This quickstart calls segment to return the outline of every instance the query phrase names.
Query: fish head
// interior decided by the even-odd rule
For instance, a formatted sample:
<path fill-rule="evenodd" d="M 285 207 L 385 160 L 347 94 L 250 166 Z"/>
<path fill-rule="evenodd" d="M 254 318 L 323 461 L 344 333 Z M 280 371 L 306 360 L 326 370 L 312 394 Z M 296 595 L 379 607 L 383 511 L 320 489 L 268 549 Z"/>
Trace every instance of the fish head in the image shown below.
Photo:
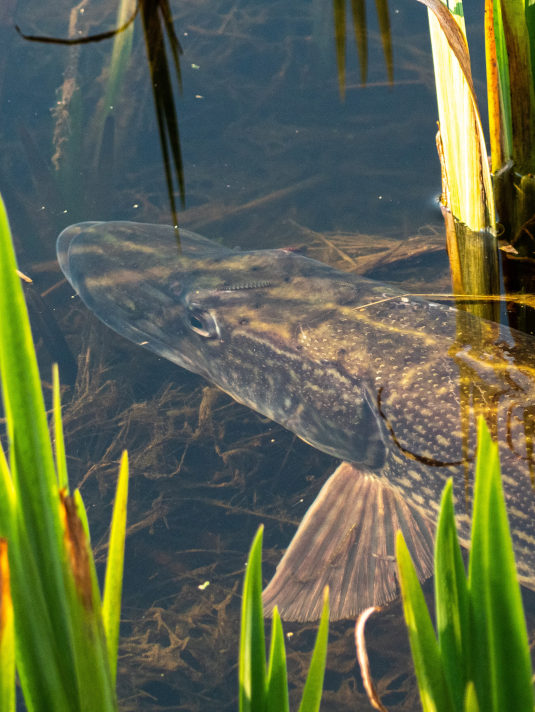
<path fill-rule="evenodd" d="M 236 343 L 236 337 L 244 327 L 253 325 L 265 338 L 276 339 L 276 331 L 287 324 L 287 314 L 281 307 L 281 294 L 270 300 L 268 296 L 274 285 L 289 284 L 293 264 L 292 255 L 284 250 L 238 251 L 181 228 L 179 234 L 170 226 L 122 222 L 84 222 L 67 227 L 57 238 L 57 252 L 59 264 L 66 277 L 88 308 L 108 326 L 128 339 L 193 372 L 203 375 L 223 387 L 228 386 L 225 372 L 229 370 L 229 351 Z"/>
<path fill-rule="evenodd" d="M 122 336 L 191 371 L 213 379 L 213 360 L 208 345 L 212 342 L 221 343 L 221 330 L 210 305 L 206 303 L 206 297 L 217 293 L 218 287 L 225 284 L 226 265 L 236 252 L 194 233 L 181 229 L 179 233 L 169 226 L 122 222 L 95 222 L 77 223 L 64 229 L 57 239 L 57 255 L 61 269 L 86 306 L 104 323 Z M 233 278 L 227 274 L 227 281 Z"/>
<path fill-rule="evenodd" d="M 233 250 L 181 228 L 179 247 L 173 227 L 122 222 L 89 222 L 67 227 L 58 238 L 57 251 L 61 269 L 88 308 L 117 333 L 190 371 L 204 376 L 239 402 L 284 425 L 314 446 L 341 457 L 358 449 L 367 464 L 378 464 L 383 458 L 382 438 L 368 393 L 358 374 L 348 378 L 333 365 L 333 355 L 325 349 L 338 348 L 322 335 L 322 327 L 341 303 L 354 302 L 359 285 L 332 278 L 329 267 L 288 249 L 245 251 Z M 351 441 L 351 452 L 343 444 Z M 338 394 L 343 389 L 345 401 Z"/>

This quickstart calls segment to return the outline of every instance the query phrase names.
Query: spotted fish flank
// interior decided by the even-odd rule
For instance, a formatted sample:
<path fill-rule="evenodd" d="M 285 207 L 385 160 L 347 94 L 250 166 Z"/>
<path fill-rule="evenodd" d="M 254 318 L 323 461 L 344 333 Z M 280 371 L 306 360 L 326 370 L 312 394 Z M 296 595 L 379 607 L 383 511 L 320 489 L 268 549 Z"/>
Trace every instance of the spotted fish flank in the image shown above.
<path fill-rule="evenodd" d="M 533 449 L 535 422 L 535 339 L 448 307 L 408 296 L 398 289 L 339 271 L 286 249 L 237 252 L 182 229 L 182 253 L 178 253 L 172 227 L 119 223 L 84 223 L 67 228 L 58 239 L 58 258 L 63 271 L 86 305 L 114 330 L 166 358 L 207 378 L 240 402 L 284 425 L 311 445 L 345 461 L 327 481 L 305 517 L 263 596 L 268 611 L 276 602 L 284 618 L 304 620 L 319 616 L 323 585 L 331 585 L 332 618 L 350 617 L 369 604 L 386 602 L 396 594 L 397 582 L 393 556 L 395 531 L 402 529 L 423 578 L 430 573 L 433 528 L 445 479 L 453 476 L 458 522 L 463 540 L 468 540 L 476 418 L 482 413 L 499 444 L 505 490 L 521 582 L 535 590 L 535 511 Z"/>

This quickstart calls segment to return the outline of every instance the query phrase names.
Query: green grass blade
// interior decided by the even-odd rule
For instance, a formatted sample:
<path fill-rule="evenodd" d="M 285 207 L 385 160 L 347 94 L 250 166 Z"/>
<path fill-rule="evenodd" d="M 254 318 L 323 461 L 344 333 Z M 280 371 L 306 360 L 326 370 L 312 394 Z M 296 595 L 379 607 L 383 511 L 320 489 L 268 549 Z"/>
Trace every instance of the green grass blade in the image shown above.
<path fill-rule="evenodd" d="M 517 712 L 532 712 L 534 704 L 529 646 L 504 499 L 501 485 L 498 448 L 492 440 L 482 417 L 478 424 L 478 448 L 471 551 L 469 569 L 469 589 L 474 635 L 474 662 L 473 677 L 480 709 L 498 712 L 505 709 L 513 709 Z"/>
<path fill-rule="evenodd" d="M 443 492 L 437 531 L 435 550 L 435 591 L 437 628 L 439 648 L 443 662 L 444 672 L 455 708 L 460 710 L 463 704 L 469 669 L 469 604 L 465 569 L 455 527 L 452 489 L 453 485 L 450 478 Z"/>
<path fill-rule="evenodd" d="M 289 704 L 285 648 L 283 631 L 279 613 L 277 607 L 274 607 L 271 632 L 271 640 L 267 678 L 267 687 L 266 712 L 289 712 Z"/>
<path fill-rule="evenodd" d="M 76 489 L 72 496 L 74 497 L 78 514 L 88 540 L 89 542 L 91 538 L 90 535 L 89 523 L 88 520 L 87 513 L 80 490 Z"/>
<path fill-rule="evenodd" d="M 311 661 L 304 688 L 301 703 L 299 707 L 299 712 L 318 712 L 321 700 L 325 670 L 327 653 L 329 617 L 329 594 L 327 586 L 324 592 L 324 599 L 323 608 Z"/>
<path fill-rule="evenodd" d="M 0 537 L 5 537 L 12 531 L 16 514 L 16 498 L 8 465 L 4 451 L 0 441 Z"/>
<path fill-rule="evenodd" d="M 510 103 L 512 144 L 512 157 L 515 163 L 515 170 L 523 175 L 532 172 L 535 168 L 535 95 L 533 81 L 533 70 L 531 64 L 531 49 L 525 10 L 526 0 L 507 0 L 499 3 L 501 10 L 502 24 L 507 56 L 509 85 L 503 87 L 503 95 L 513 97 Z M 532 35 L 531 42 L 535 40 Z"/>
<path fill-rule="evenodd" d="M 479 712 L 479 706 L 476 693 L 475 688 L 473 681 L 470 681 L 466 688 L 466 692 L 464 700 L 463 712 Z"/>
<path fill-rule="evenodd" d="M 243 589 L 239 666 L 239 706 L 240 712 L 264 712 L 266 701 L 266 659 L 264 629 L 262 597 L 261 563 L 263 527 L 261 526 L 256 534 L 249 554 Z"/>
<path fill-rule="evenodd" d="M 10 586 L 10 575 L 7 550 L 7 544 L 6 540 L 0 540 L 0 711 L 5 712 L 15 712 L 15 638 L 13 609 Z"/>
<path fill-rule="evenodd" d="M 424 712 L 453 712 L 454 708 L 451 699 L 444 672 L 439 648 L 420 584 L 409 553 L 401 532 L 398 532 L 396 543 L 396 556 L 398 565 L 404 612 L 408 631 L 413 660 L 419 687 L 422 705 Z"/>
<path fill-rule="evenodd" d="M 104 628 L 106 636 L 109 660 L 113 681 L 115 683 L 117 664 L 118 644 L 123 573 L 128 491 L 128 457 L 126 451 L 122 455 L 112 520 L 105 579 L 102 612 Z"/>
<path fill-rule="evenodd" d="M 58 690 L 55 709 L 61 710 L 63 701 L 77 698 L 75 670 L 72 655 L 72 635 L 63 580 L 63 535 L 59 515 L 57 495 L 57 480 L 44 403 L 27 311 L 16 267 L 9 226 L 4 204 L 0 198 L 0 273 L 1 277 L 0 302 L 0 373 L 8 436 L 10 475 L 3 473 L 4 489 L 8 492 L 7 477 L 12 477 L 13 506 L 11 513 L 1 525 L 8 539 L 17 644 L 17 664 L 24 693 L 34 700 L 52 703 L 50 690 Z M 44 673 L 40 676 L 34 675 L 29 661 Z M 34 614 L 29 620 L 27 611 L 31 609 Z"/>
<path fill-rule="evenodd" d="M 491 440 L 487 429 L 478 424 L 478 443 L 472 525 L 471 548 L 468 580 L 472 626 L 472 641 L 474 668 L 472 672 L 479 704 L 481 708 L 490 712 L 494 709 L 492 687 L 488 683 L 492 674 L 489 633 L 487 625 L 487 617 L 489 613 L 489 606 L 486 576 L 486 570 L 490 564 L 488 557 L 488 531 L 491 526 L 489 517 L 490 481 L 490 471 L 497 467 L 498 452 Z"/>
<path fill-rule="evenodd" d="M 58 518 L 53 516 L 56 504 L 56 476 L 37 364 L 26 306 L 16 271 L 16 262 L 11 244 L 9 224 L 3 202 L 0 198 L 0 273 L 3 283 L 0 292 L 0 370 L 9 444 L 9 457 L 12 475 L 20 484 L 21 505 L 29 512 L 26 522 L 35 550 L 49 565 L 49 580 L 57 583 L 60 577 L 59 560 L 51 554 L 49 544 L 57 545 L 61 538 Z"/>
<path fill-rule="evenodd" d="M 68 574 L 66 578 L 66 588 L 69 600 L 69 611 L 72 622 L 77 680 L 80 693 L 78 709 L 90 708 L 108 712 L 116 710 L 116 702 L 108 656 L 107 642 L 102 621 L 100 592 L 89 540 L 84 522 L 85 509 L 77 489 L 73 496 L 62 495 L 61 502 L 65 524 L 65 544 L 68 562 Z"/>
<path fill-rule="evenodd" d="M 103 712 L 116 710 L 116 700 L 103 621 L 98 581 L 90 546 L 86 514 L 79 493 L 69 497 L 61 420 L 59 379 L 55 368 L 53 398 L 57 469 L 54 460 L 36 359 L 24 297 L 15 269 L 16 263 L 4 204 L 0 201 L 0 369 L 9 451 L 9 465 L 0 446 L 0 535 L 9 542 L 8 549 L 10 588 L 13 605 L 15 661 L 27 709 L 34 711 L 74 712 L 97 709 Z M 0 694 L 3 698 L 2 710 L 10 707 L 6 676 L 0 680 Z M 1 658 L 7 672 L 9 668 L 9 653 L 6 648 Z M 0 612 L 0 644 L 3 618 Z M 7 573 L 0 582 L 6 583 Z"/>
<path fill-rule="evenodd" d="M 49 612 L 50 605 L 40 579 L 41 571 L 31 555 L 24 558 L 20 554 L 10 555 L 11 587 L 15 613 L 16 659 L 17 671 L 27 708 L 31 710 L 53 710 L 59 712 L 76 709 L 79 698 L 75 665 L 73 664 L 72 635 L 69 636 L 69 647 L 61 648 L 61 632 L 54 629 Z M 30 549 L 23 531 L 18 535 L 12 532 L 9 546 L 19 552 L 26 552 Z M 68 678 L 66 670 L 71 670 Z M 62 653 L 66 660 L 61 659 Z"/>
<path fill-rule="evenodd" d="M 55 450 L 56 468 L 59 488 L 69 492 L 69 488 L 66 459 L 63 429 L 61 414 L 60 389 L 59 374 L 57 364 L 53 364 L 53 416 L 54 428 Z"/>
<path fill-rule="evenodd" d="M 485 22 L 492 22 L 492 26 L 485 30 L 488 96 L 489 102 L 489 127 L 492 169 L 494 173 L 505 165 L 512 157 L 512 126 L 511 103 L 509 73 L 509 64 L 502 17 L 500 0 L 486 0 L 485 17 Z"/>

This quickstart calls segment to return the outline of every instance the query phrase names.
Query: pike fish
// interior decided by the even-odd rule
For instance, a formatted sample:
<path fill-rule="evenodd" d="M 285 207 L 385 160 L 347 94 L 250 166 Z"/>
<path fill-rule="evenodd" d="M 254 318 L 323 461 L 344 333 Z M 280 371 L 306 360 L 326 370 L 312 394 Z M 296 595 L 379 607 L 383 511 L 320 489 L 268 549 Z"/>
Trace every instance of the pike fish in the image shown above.
<path fill-rule="evenodd" d="M 263 595 L 267 613 L 277 604 L 283 618 L 304 621 L 320 617 L 323 586 L 330 585 L 332 619 L 352 617 L 367 606 L 386 603 L 398 594 L 393 542 L 398 528 L 403 532 L 422 579 L 431 574 L 433 534 L 441 493 L 446 480 L 453 477 L 458 526 L 463 543 L 468 543 L 477 416 L 483 415 L 500 449 L 504 486 L 520 581 L 535 591 L 535 474 L 532 451 L 535 420 L 535 338 L 453 308 L 407 294 L 400 289 L 343 272 L 288 249 L 235 251 L 182 229 L 180 253 L 171 227 L 123 222 L 86 222 L 66 228 L 57 239 L 57 255 L 62 270 L 85 304 L 109 327 L 132 341 L 211 381 L 239 402 L 283 425 L 309 444 L 342 460 L 307 512 Z"/>

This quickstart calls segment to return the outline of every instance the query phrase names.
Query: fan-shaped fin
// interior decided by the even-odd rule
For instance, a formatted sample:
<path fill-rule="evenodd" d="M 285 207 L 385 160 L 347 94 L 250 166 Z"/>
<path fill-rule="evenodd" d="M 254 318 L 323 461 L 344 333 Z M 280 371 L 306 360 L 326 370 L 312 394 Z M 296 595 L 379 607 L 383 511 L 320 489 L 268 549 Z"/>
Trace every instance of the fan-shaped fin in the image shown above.
<path fill-rule="evenodd" d="M 408 506 L 404 499 L 387 481 L 344 461 L 332 474 L 307 512 L 278 567 L 274 576 L 262 594 L 267 615 L 276 604 L 283 619 L 302 621 L 315 620 L 321 615 L 323 589 L 327 584 L 330 589 L 331 620 L 355 617 L 368 606 L 381 605 L 393 599 L 398 594 L 397 568 L 395 560 L 395 538 L 398 528 L 402 531 L 421 579 L 427 578 L 432 573 L 434 525 Z"/>

